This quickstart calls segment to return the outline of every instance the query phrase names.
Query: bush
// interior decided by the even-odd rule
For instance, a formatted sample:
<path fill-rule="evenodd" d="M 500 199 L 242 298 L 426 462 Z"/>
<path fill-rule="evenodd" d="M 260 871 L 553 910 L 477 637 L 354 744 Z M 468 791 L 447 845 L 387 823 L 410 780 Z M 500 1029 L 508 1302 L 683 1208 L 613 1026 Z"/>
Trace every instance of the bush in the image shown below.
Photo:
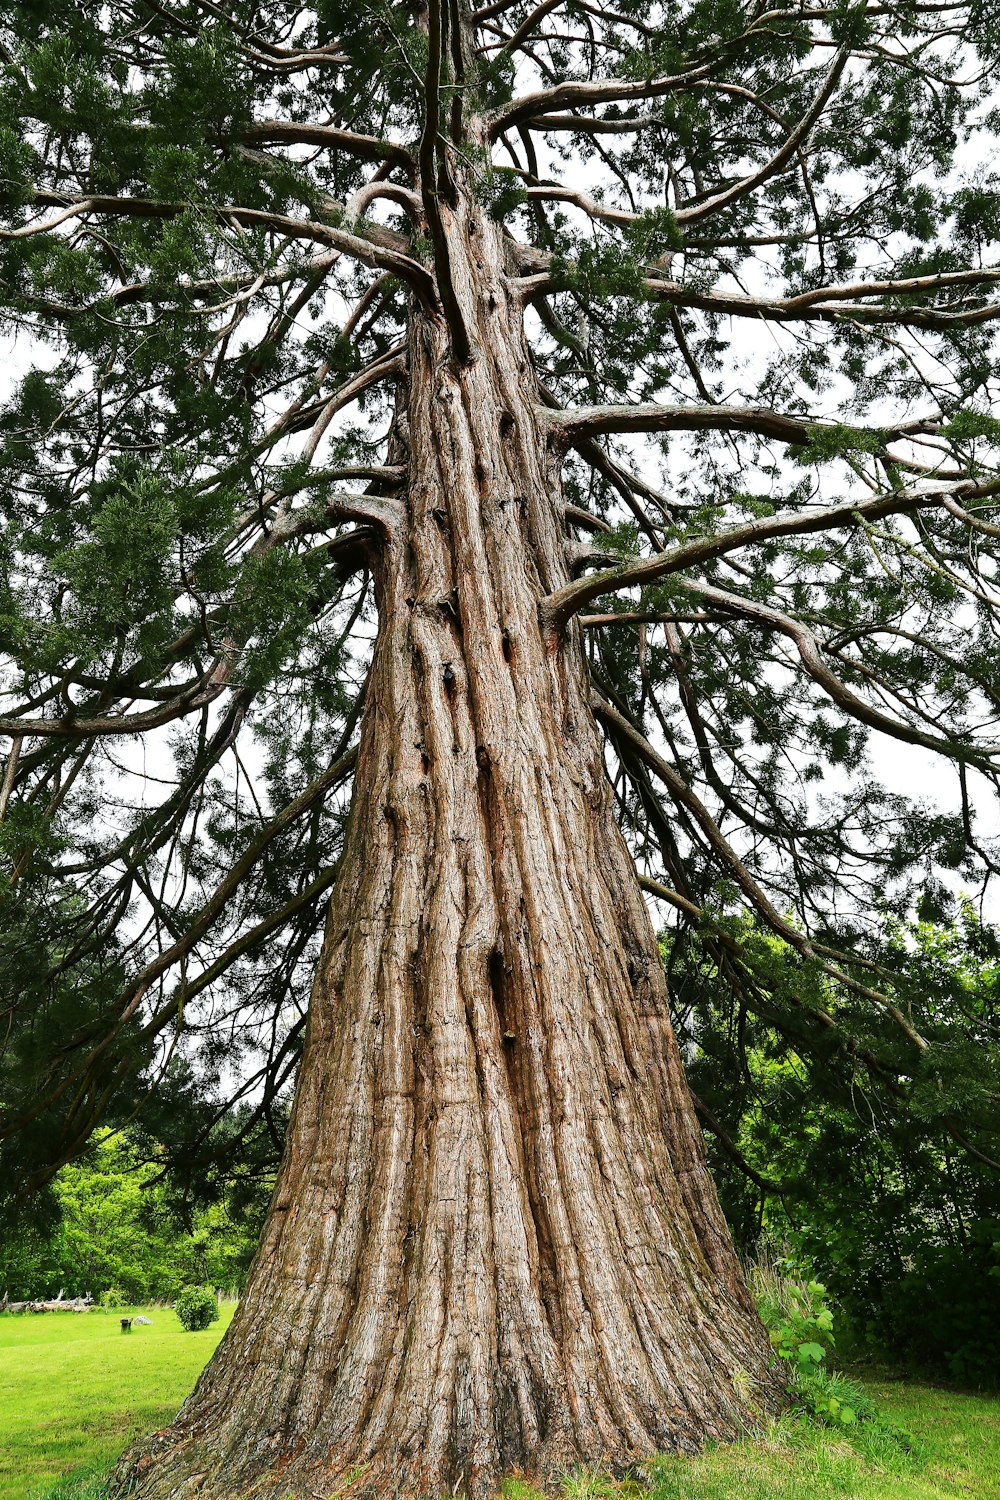
<path fill-rule="evenodd" d="M 1000 1386 L 995 1330 L 1000 1326 L 1000 1176 L 989 1163 L 1000 1156 L 994 1046 L 1000 1012 L 1000 928 L 980 927 L 971 906 L 952 922 L 887 920 L 880 938 L 845 929 L 837 939 L 878 960 L 881 984 L 894 974 L 905 1013 L 932 1044 L 919 1063 L 891 1039 L 888 1017 L 878 1019 L 837 986 L 822 986 L 807 1000 L 790 950 L 751 927 L 745 929 L 771 964 L 761 996 L 738 1018 L 723 975 L 714 978 L 709 955 L 693 937 L 667 945 L 680 1043 L 695 1055 L 688 1073 L 693 1089 L 718 1118 L 756 1173 L 780 1187 L 780 1195 L 767 1195 L 712 1138 L 708 1148 L 724 1212 L 742 1252 L 757 1257 L 769 1242 L 785 1245 L 800 1266 L 817 1265 L 838 1310 L 838 1348 L 855 1358 L 869 1354 L 907 1371 L 990 1389 Z M 819 1008 L 835 1017 L 841 1041 L 814 1021 Z M 775 1026 L 786 994 L 794 1005 Z"/>
<path fill-rule="evenodd" d="M 878 1352 L 889 1351 L 897 1360 L 916 1370 L 944 1370 L 954 1380 L 965 1385 L 995 1388 L 999 1381 L 996 1341 L 992 1331 L 1000 1326 L 1000 1219 L 977 1222 L 967 1230 L 964 1243 L 957 1245 L 926 1244 L 916 1248 L 905 1276 L 882 1286 L 872 1308 L 859 1307 L 859 1323 L 866 1313 L 865 1331 L 869 1346 Z"/>
<path fill-rule="evenodd" d="M 834 1348 L 833 1315 L 826 1302 L 826 1288 L 820 1281 L 799 1279 L 789 1274 L 788 1262 L 764 1262 L 753 1268 L 750 1279 L 761 1316 L 777 1358 L 785 1362 L 787 1392 L 793 1397 L 796 1408 L 828 1425 L 847 1428 L 862 1420 L 878 1424 L 906 1446 L 905 1436 L 885 1426 L 868 1394 L 856 1383 L 825 1368 L 826 1356 Z"/>
<path fill-rule="evenodd" d="M 204 1287 L 190 1287 L 181 1292 L 175 1304 L 175 1311 L 185 1330 L 190 1331 L 200 1331 L 208 1328 L 211 1323 L 219 1319 L 220 1313 L 215 1294 L 211 1289 Z"/>
<path fill-rule="evenodd" d="M 129 1305 L 129 1299 L 125 1291 L 120 1286 L 112 1286 L 101 1292 L 98 1299 L 100 1306 L 104 1309 L 115 1309 Z"/>

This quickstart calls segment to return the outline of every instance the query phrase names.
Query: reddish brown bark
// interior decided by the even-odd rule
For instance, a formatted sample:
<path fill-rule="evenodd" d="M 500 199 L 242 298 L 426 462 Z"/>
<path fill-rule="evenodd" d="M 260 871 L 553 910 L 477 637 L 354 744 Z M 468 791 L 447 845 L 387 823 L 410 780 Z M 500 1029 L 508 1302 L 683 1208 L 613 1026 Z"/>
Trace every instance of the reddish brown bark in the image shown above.
<path fill-rule="evenodd" d="M 735 1434 L 750 1408 L 773 1402 L 767 1349 L 716 1201 L 669 1024 L 662 965 L 632 864 L 615 820 L 578 636 L 545 637 L 538 599 L 570 579 L 558 461 L 541 434 L 518 308 L 507 292 L 500 233 L 467 204 L 446 214 L 455 291 L 476 355 L 456 368 L 443 324 L 419 315 L 411 328 L 408 414 L 396 437 L 409 448 L 408 524 L 386 540 L 379 566 L 379 632 L 367 698 L 349 834 L 312 999 L 307 1042 L 281 1176 L 246 1293 L 227 1336 L 173 1427 L 133 1450 L 118 1473 L 136 1497 L 325 1496 L 352 1478 L 351 1495 L 493 1495 L 504 1472 L 519 1470 L 541 1481 L 580 1461 L 609 1466 Z"/>

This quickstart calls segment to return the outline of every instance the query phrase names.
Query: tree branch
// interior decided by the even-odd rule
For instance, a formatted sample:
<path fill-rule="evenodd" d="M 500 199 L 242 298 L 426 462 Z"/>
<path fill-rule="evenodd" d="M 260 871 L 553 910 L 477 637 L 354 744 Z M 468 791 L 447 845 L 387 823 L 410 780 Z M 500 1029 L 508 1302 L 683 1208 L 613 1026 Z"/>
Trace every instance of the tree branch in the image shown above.
<path fill-rule="evenodd" d="M 240 139 L 249 143 L 285 145 L 296 144 L 315 145 L 331 151 L 344 151 L 363 160 L 379 163 L 387 163 L 403 169 L 411 179 L 416 175 L 415 161 L 409 150 L 402 145 L 331 126 L 276 120 L 261 120 L 254 123 L 241 133 Z"/>
<path fill-rule="evenodd" d="M 548 628 L 558 632 L 575 612 L 602 594 L 638 586 L 725 555 L 730 551 L 777 538 L 831 530 L 941 504 L 944 497 L 978 498 L 1000 494 L 1000 481 L 979 484 L 967 479 L 941 488 L 897 490 L 862 502 L 845 502 L 817 511 L 796 514 L 782 513 L 710 536 L 696 538 L 658 555 L 602 571 L 564 586 L 542 600 L 540 608 Z"/>
<path fill-rule="evenodd" d="M 518 98 L 490 120 L 488 128 L 490 140 L 494 140 L 513 125 L 541 117 L 569 106 L 581 105 L 590 107 L 601 104 L 661 97 L 711 75 L 711 65 L 704 64 L 686 72 L 645 81 L 629 81 L 622 79 L 609 79 L 590 81 L 571 81 Z"/>
<path fill-rule="evenodd" d="M 849 48 L 841 48 L 836 54 L 823 82 L 810 107 L 799 123 L 789 134 L 780 148 L 764 166 L 735 184 L 709 198 L 687 208 L 679 207 L 674 215 L 680 225 L 694 224 L 730 206 L 782 171 L 795 155 L 821 117 L 840 80 L 850 56 Z"/>
<path fill-rule="evenodd" d="M 673 798 L 693 816 L 722 865 L 769 927 L 804 959 L 815 961 L 824 973 L 844 984 L 854 992 L 877 1003 L 922 1054 L 930 1045 L 912 1026 L 893 1001 L 855 980 L 841 969 L 821 958 L 818 949 L 807 936 L 783 919 L 725 837 L 703 803 L 672 767 L 667 764 L 638 730 L 604 698 L 595 693 L 592 699 L 593 712 L 609 728 L 616 743 L 621 742 L 653 771 L 669 790 Z"/>
<path fill-rule="evenodd" d="M 203 211 L 220 223 L 232 222 L 247 227 L 269 230 L 293 239 L 305 239 L 327 244 L 361 263 L 391 271 L 411 287 L 427 309 L 433 313 L 439 306 L 434 279 L 426 269 L 399 249 L 406 241 L 379 226 L 370 226 L 370 237 L 312 219 L 297 219 L 286 215 L 234 205 L 224 205 Z M 139 198 L 92 195 L 73 206 L 78 212 L 119 217 L 170 219 L 189 211 L 189 205 Z M 39 190 L 34 193 L 34 202 L 48 206 L 66 203 L 65 195 Z M 46 225 L 35 225 L 12 231 L 0 229 L 0 240 L 20 236 L 26 228 L 37 234 L 45 231 Z"/>
<path fill-rule="evenodd" d="M 738 615 L 784 635 L 793 641 L 806 671 L 825 691 L 834 703 L 853 718 L 891 737 L 926 748 L 953 759 L 976 763 L 982 761 L 985 767 L 992 769 L 988 756 L 1000 754 L 1000 745 L 983 747 L 981 751 L 926 733 L 876 710 L 849 688 L 827 665 L 822 656 L 822 648 L 809 627 L 776 609 L 707 584 L 686 579 L 674 579 L 675 584 L 718 608 Z"/>

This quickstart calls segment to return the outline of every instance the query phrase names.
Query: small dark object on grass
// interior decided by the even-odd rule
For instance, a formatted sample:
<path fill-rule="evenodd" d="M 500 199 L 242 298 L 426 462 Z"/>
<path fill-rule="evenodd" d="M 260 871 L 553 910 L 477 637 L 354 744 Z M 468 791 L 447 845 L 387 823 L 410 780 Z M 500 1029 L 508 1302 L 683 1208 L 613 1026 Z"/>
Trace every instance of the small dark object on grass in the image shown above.
<path fill-rule="evenodd" d="M 121 1329 L 122 1333 L 131 1333 L 133 1319 L 130 1317 L 124 1317 L 120 1320 L 121 1324 Z"/>

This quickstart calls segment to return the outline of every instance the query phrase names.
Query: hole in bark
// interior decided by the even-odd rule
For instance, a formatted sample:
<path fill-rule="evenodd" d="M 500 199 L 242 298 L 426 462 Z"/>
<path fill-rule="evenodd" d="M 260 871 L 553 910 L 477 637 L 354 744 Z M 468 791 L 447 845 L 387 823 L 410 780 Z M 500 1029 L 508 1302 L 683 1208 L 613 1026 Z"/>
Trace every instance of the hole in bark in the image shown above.
<path fill-rule="evenodd" d="M 423 750 L 420 757 L 422 770 L 425 775 L 430 771 L 431 765 L 431 757 Z"/>
<path fill-rule="evenodd" d="M 503 655 L 505 661 L 508 665 L 512 662 L 513 650 L 509 632 L 505 629 L 502 633 L 501 642 Z"/>
<path fill-rule="evenodd" d="M 505 1041 L 508 1035 L 515 1035 L 509 1029 L 506 1014 L 505 981 L 503 954 L 499 948 L 494 948 L 490 953 L 488 961 L 488 974 L 492 1001 L 498 1018 L 500 1031 Z"/>
<path fill-rule="evenodd" d="M 488 779 L 491 773 L 492 765 L 489 753 L 484 746 L 480 745 L 476 747 L 476 757 L 477 763 L 484 777 Z"/>
<path fill-rule="evenodd" d="M 513 415 L 508 409 L 501 409 L 499 416 L 499 424 L 501 433 L 508 433 L 515 427 L 515 420 Z"/>
<path fill-rule="evenodd" d="M 450 698 L 453 694 L 455 681 L 455 675 L 450 663 L 445 663 L 443 671 L 443 680 L 446 692 Z"/>
<path fill-rule="evenodd" d="M 400 824 L 400 816 L 398 810 L 387 802 L 383 807 L 383 814 L 386 820 L 391 826 L 396 833 L 398 833 Z"/>
<path fill-rule="evenodd" d="M 450 619 L 459 635 L 463 635 L 463 625 L 458 605 L 458 596 L 457 589 L 453 589 L 450 593 L 441 599 L 439 605 L 442 614 Z"/>

